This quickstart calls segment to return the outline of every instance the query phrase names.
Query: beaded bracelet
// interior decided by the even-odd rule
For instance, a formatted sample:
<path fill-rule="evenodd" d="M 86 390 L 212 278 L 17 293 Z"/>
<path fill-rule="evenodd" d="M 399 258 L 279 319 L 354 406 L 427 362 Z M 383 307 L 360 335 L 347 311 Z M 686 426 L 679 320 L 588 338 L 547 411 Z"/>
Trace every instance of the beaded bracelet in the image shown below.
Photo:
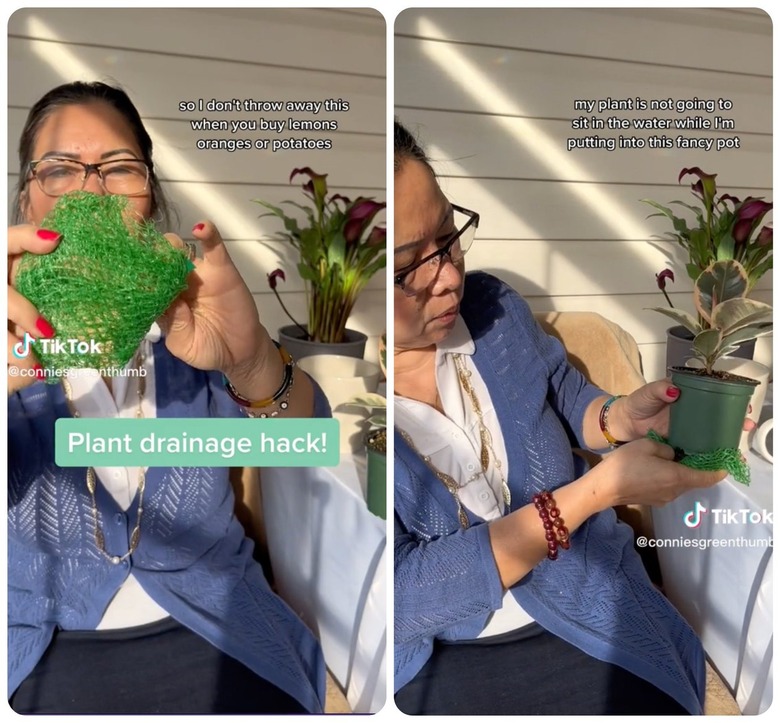
<path fill-rule="evenodd" d="M 254 418 L 273 418 L 279 416 L 280 413 L 288 409 L 289 405 L 289 396 L 293 386 L 291 382 L 286 393 L 280 401 L 272 407 L 259 408 L 243 407 L 243 409 L 247 417 Z"/>
<path fill-rule="evenodd" d="M 294 379 L 294 372 L 295 362 L 287 350 L 274 340 L 274 344 L 278 350 L 285 366 L 282 384 L 272 397 L 257 401 L 250 400 L 238 393 L 228 379 L 223 376 L 223 381 L 227 392 L 232 399 L 244 409 L 248 416 L 257 416 L 262 418 L 278 416 L 279 412 L 289 408 L 289 398 Z M 254 410 L 266 409 L 277 403 L 279 408 L 275 411 L 259 412 Z"/>
<path fill-rule="evenodd" d="M 556 560 L 558 556 L 558 548 L 560 547 L 566 550 L 570 549 L 570 535 L 552 495 L 548 491 L 544 491 L 533 496 L 533 501 L 542 521 L 548 548 L 547 557 L 551 560 Z"/>
<path fill-rule="evenodd" d="M 616 447 L 626 443 L 619 441 L 610 433 L 607 423 L 608 415 L 611 406 L 615 401 L 624 397 L 626 395 L 615 395 L 605 402 L 600 411 L 599 418 L 599 425 L 603 435 L 611 447 Z"/>

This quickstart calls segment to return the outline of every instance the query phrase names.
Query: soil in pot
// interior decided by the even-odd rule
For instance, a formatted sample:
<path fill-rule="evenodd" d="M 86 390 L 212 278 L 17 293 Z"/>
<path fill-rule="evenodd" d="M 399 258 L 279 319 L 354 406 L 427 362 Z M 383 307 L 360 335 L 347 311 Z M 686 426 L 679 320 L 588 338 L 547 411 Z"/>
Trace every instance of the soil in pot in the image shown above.
<path fill-rule="evenodd" d="M 760 382 L 751 378 L 735 374 L 721 370 L 713 370 L 708 374 L 704 368 L 686 367 L 674 367 L 671 371 L 679 371 L 684 373 L 706 378 L 712 378 L 727 381 L 741 383 L 746 383 L 755 386 Z"/>

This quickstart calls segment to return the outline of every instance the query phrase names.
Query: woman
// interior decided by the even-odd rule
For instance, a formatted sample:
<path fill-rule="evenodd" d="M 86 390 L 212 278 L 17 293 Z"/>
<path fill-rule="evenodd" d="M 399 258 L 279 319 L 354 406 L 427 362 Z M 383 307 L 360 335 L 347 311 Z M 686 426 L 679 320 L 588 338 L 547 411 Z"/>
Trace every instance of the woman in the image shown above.
<path fill-rule="evenodd" d="M 164 339 L 147 336 L 130 365 L 139 367 L 136 376 L 105 378 L 70 377 L 60 385 L 37 383 L 42 371 L 34 355 L 15 360 L 10 350 L 28 333 L 39 339 L 55 337 L 57 331 L 12 285 L 21 253 L 49 254 L 62 241 L 57 233 L 40 225 L 61 194 L 73 191 L 126 194 L 133 210 L 143 218 L 168 217 L 168 208 L 154 170 L 151 140 L 134 105 L 122 90 L 99 83 L 72 83 L 52 89 L 30 111 L 20 142 L 20 179 L 16 202 L 17 225 L 9 229 L 8 336 L 9 361 L 21 373 L 9 378 L 9 695 L 12 708 L 20 713 L 153 713 L 321 712 L 324 695 L 324 665 L 319 645 L 308 629 L 271 590 L 235 515 L 227 468 L 92 469 L 60 468 L 54 464 L 54 422 L 60 417 L 242 417 L 252 401 L 251 415 L 325 416 L 330 412 L 323 396 L 275 345 L 260 322 L 252 296 L 233 264 L 214 224 L 199 221 L 191 231 L 204 250 L 184 290 L 160 321 Z M 169 235 L 170 243 L 183 248 L 182 239 Z"/>
<path fill-rule="evenodd" d="M 695 634 L 649 580 L 635 551 L 630 528 L 617 522 L 612 506 L 625 503 L 664 504 L 689 489 L 716 484 L 726 473 L 693 471 L 674 462 L 672 448 L 644 438 L 649 429 L 667 432 L 669 406 L 680 393 L 665 380 L 646 385 L 629 396 L 614 399 L 591 385 L 568 364 L 561 344 L 541 331 L 525 302 L 497 278 L 481 273 L 465 275 L 463 257 L 472 240 L 479 216 L 446 201 L 424 152 L 402 125 L 395 124 L 395 684 L 397 707 L 409 714 L 701 714 L 705 686 L 703 650 Z M 625 441 L 589 472 L 571 447 L 597 450 Z"/>

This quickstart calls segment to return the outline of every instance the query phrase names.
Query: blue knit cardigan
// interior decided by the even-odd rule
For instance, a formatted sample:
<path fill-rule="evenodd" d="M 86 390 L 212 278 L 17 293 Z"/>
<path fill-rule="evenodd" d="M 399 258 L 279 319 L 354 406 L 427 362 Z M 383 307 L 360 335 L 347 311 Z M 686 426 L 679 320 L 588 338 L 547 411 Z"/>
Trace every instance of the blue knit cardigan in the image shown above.
<path fill-rule="evenodd" d="M 572 536 L 570 550 L 562 552 L 556 561 L 544 560 L 510 589 L 516 600 L 541 626 L 596 658 L 623 667 L 669 694 L 692 714 L 701 714 L 705 689 L 704 653 L 698 637 L 671 604 L 653 587 L 633 546 L 632 531 L 609 509 L 590 517 Z M 540 330 L 525 301 L 501 281 L 484 273 L 468 274 L 461 312 L 476 344 L 474 362 L 485 381 L 502 426 L 509 462 L 512 511 L 529 503 L 536 492 L 555 489 L 581 476 L 585 470 L 581 459 L 572 453 L 572 446 L 585 447 L 581 437 L 583 416 L 588 405 L 603 392 L 588 383 L 567 361 L 562 344 Z M 487 523 L 469 512 L 470 529 L 460 529 L 454 498 L 395 430 L 395 690 L 400 689 L 418 673 L 431 654 L 434 638 L 451 641 L 474 638 L 481 632 L 491 613 L 502 606 L 503 589 L 491 550 Z M 520 660 L 518 666 L 534 663 Z"/>
<path fill-rule="evenodd" d="M 120 585 L 132 571 L 143 589 L 175 619 L 298 700 L 310 712 L 322 712 L 325 690 L 325 668 L 319 643 L 305 625 L 270 588 L 252 554 L 253 546 L 233 513 L 234 499 L 227 468 L 150 468 L 147 474 L 140 543 L 129 561 L 113 566 L 96 548 L 84 468 L 59 468 L 54 462 L 54 421 L 71 415 L 61 386 L 37 383 L 9 397 L 8 570 L 8 697 L 36 666 L 57 628 L 68 630 L 94 629 Z M 161 340 L 154 345 L 157 417 L 242 417 L 237 405 L 230 400 L 217 373 L 199 371 L 172 357 Z M 130 532 L 136 520 L 138 496 L 126 514 L 100 483 L 95 493 L 107 551 L 121 555 L 128 549 Z M 315 416 L 330 416 L 327 400 L 315 384 Z"/>

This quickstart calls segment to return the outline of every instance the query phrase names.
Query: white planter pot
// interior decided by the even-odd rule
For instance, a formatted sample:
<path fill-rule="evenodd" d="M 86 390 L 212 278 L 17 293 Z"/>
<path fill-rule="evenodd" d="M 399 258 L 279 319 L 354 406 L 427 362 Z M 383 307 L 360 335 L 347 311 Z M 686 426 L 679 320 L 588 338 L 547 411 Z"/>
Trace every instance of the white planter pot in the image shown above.
<path fill-rule="evenodd" d="M 355 408 L 339 408 L 355 395 L 376 392 L 381 372 L 378 365 L 365 360 L 341 355 L 319 354 L 305 357 L 298 362 L 298 367 L 311 376 L 321 387 L 329 400 L 334 418 L 340 422 L 340 452 L 345 453 L 359 453 L 363 448 L 365 435 L 368 430 L 367 420 L 369 416 L 368 412 Z"/>

